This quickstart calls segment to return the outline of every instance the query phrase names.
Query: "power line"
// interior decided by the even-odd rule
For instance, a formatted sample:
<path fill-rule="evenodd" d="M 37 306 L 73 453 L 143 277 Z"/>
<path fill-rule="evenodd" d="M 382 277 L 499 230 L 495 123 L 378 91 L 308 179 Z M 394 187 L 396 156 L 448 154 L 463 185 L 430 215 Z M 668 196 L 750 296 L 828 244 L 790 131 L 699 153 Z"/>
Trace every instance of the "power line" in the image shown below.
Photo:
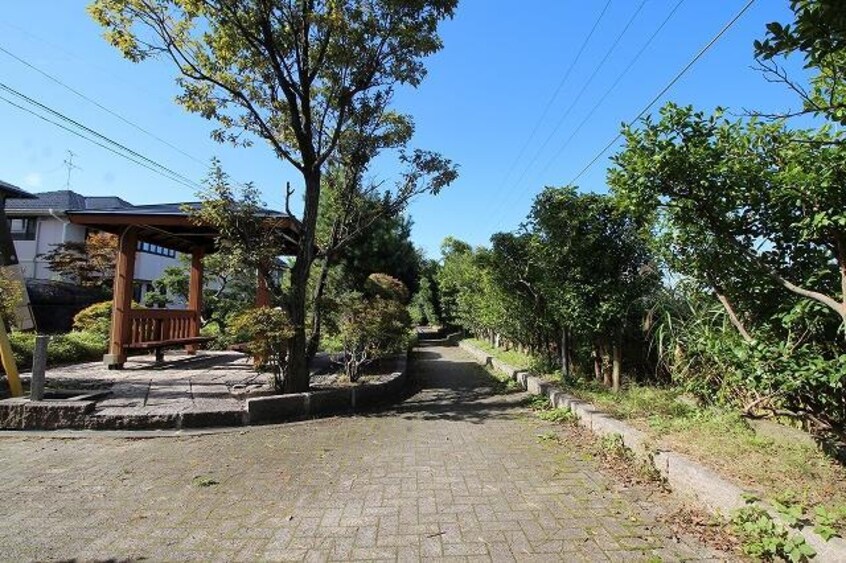
<path fill-rule="evenodd" d="M 547 102 L 528 137 L 515 158 L 504 177 L 500 188 L 505 185 L 506 181 L 514 170 L 531 142 L 534 138 L 548 113 L 552 105 L 570 76 L 574 68 L 580 59 L 611 3 L 611 0 L 607 0 L 592 26 L 588 34 L 583 41 L 576 55 L 567 69 L 550 98 Z"/>
<path fill-rule="evenodd" d="M 117 154 L 127 153 L 136 159 L 144 161 L 161 172 L 182 184 L 195 189 L 200 188 L 199 184 L 177 172 L 106 136 L 65 115 L 18 91 L 1 82 L 0 83 L 0 89 L 1 89 L 23 100 L 28 104 L 48 113 L 67 123 L 76 128 L 80 129 L 114 147 L 118 150 Z"/>
<path fill-rule="evenodd" d="M 539 176 L 543 175 L 556 160 L 577 134 L 593 115 L 626 75 L 633 67 L 649 46 L 666 25 L 681 5 L 686 0 L 679 0 L 659 26 L 652 34 L 622 72 L 618 76 L 612 84 L 598 100 L 572 133 L 540 172 Z"/>
<path fill-rule="evenodd" d="M 124 158 L 164 177 L 194 190 L 195 186 L 183 183 L 181 180 L 170 176 L 142 161 L 136 160 L 132 157 L 96 140 L 86 136 L 80 132 L 38 113 L 7 98 L 0 94 L 0 100 L 4 101 L 12 106 L 30 114 L 46 122 L 56 126 L 70 133 L 86 140 L 106 150 Z"/>
<path fill-rule="evenodd" d="M 27 61 L 0 45 L 0 51 L 69 91 L 130 126 L 185 156 L 193 161 L 205 166 L 207 163 L 186 152 L 182 149 L 126 118 L 83 93 L 58 79 Z"/>
<path fill-rule="evenodd" d="M 528 172 L 537 160 L 581 98 L 593 80 L 604 66 L 643 8 L 647 0 L 642 0 L 637 8 L 617 36 L 578 93 L 542 144 L 524 169 L 514 185 L 518 187 L 525 177 Z M 499 207 L 501 216 L 507 207 L 507 202 L 511 202 L 514 198 L 510 197 L 505 199 Z"/>
<path fill-rule="evenodd" d="M 754 4 L 755 0 L 748 0 L 741 10 L 727 23 L 724 26 L 674 77 L 633 119 L 628 122 L 629 126 L 643 117 L 660 98 L 693 66 L 743 15 L 750 7 Z M 589 168 L 623 136 L 621 131 L 599 152 L 593 158 L 568 184 L 573 185 Z"/>

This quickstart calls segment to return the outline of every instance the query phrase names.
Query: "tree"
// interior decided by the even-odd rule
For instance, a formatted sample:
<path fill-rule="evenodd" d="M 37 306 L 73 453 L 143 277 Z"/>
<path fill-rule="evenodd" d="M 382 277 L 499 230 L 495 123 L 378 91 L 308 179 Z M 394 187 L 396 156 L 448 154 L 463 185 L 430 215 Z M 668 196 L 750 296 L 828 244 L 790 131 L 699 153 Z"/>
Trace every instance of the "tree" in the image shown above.
<path fill-rule="evenodd" d="M 758 296 L 774 285 L 794 296 L 824 306 L 846 323 L 846 192 L 842 188 L 846 173 L 845 148 L 831 142 L 837 136 L 827 131 L 787 130 L 783 123 L 727 122 L 719 112 L 711 117 L 669 103 L 661 112 L 662 119 L 656 123 L 646 119 L 640 128 L 626 128 L 626 148 L 613 159 L 617 166 L 609 172 L 609 183 L 631 208 L 654 213 L 671 251 L 667 256 L 673 269 L 701 281 L 713 291 L 746 341 L 753 339 L 744 319 L 756 311 L 737 311 L 735 300 L 759 304 Z"/>
<path fill-rule="evenodd" d="M 90 233 L 84 242 L 67 242 L 55 245 L 53 249 L 40 256 L 48 263 L 51 271 L 79 285 L 93 287 L 101 287 L 105 289 L 110 289 L 113 281 L 118 250 L 118 241 L 116 236 L 108 233 Z"/>
<path fill-rule="evenodd" d="M 402 154 L 399 159 L 407 167 L 393 191 L 381 191 L 382 183 L 363 179 L 370 161 L 375 155 L 374 144 L 367 136 L 354 132 L 346 136 L 329 168 L 325 196 L 322 200 L 318 224 L 318 241 L 322 248 L 320 272 L 313 286 L 312 328 L 307 350 L 310 359 L 316 353 L 321 333 L 322 310 L 320 306 L 330 271 L 334 265 L 340 263 L 342 271 L 349 277 L 347 285 L 353 288 L 361 284 L 369 271 L 386 271 L 402 278 L 416 290 L 418 257 L 410 238 L 411 223 L 401 215 L 413 197 L 426 193 L 436 195 L 457 178 L 457 167 L 450 161 L 434 153 L 418 150 L 409 155 Z M 396 131 L 386 130 L 385 135 L 396 135 Z"/>
<path fill-rule="evenodd" d="M 255 301 L 256 273 L 240 267 L 222 252 L 204 256 L 203 262 L 204 277 L 202 320 L 204 326 L 214 322 L 222 333 L 227 331 L 231 319 L 234 315 L 252 307 Z M 170 266 L 164 270 L 161 277 L 153 281 L 153 290 L 145 295 L 144 305 L 150 307 L 167 307 L 178 300 L 184 303 L 188 301 L 189 275 L 189 256 L 181 256 L 182 266 Z"/>
<path fill-rule="evenodd" d="M 316 227 L 324 168 L 347 133 L 367 139 L 371 152 L 387 148 L 401 148 L 408 140 L 408 134 L 384 134 L 384 129 L 410 131 L 410 119 L 388 110 L 396 84 L 418 85 L 425 75 L 422 59 L 442 48 L 436 24 L 453 14 L 457 0 L 378 1 L 336 1 L 207 0 L 96 0 L 89 9 L 93 17 L 106 28 L 106 39 L 131 60 L 138 61 L 161 54 L 173 63 L 181 75 L 176 81 L 183 90 L 178 99 L 186 109 L 218 122 L 221 127 L 212 133 L 215 139 L 247 146 L 256 136 L 270 144 L 277 157 L 293 165 L 303 175 L 304 201 L 302 225 L 286 303 L 294 329 L 289 348 L 289 360 L 283 388 L 287 393 L 307 390 L 309 381 L 306 325 L 306 292 L 315 250 Z"/>
<path fill-rule="evenodd" d="M 787 129 L 783 122 L 730 121 L 670 104 L 662 109 L 660 121 L 648 120 L 625 131 L 626 147 L 614 159 L 616 167 L 608 173 L 613 190 L 637 215 L 652 214 L 667 265 L 687 283 L 720 304 L 736 335 L 725 335 L 719 328 L 723 318 L 700 306 L 693 290 L 693 313 L 675 351 L 680 356 L 700 354 L 691 361 L 718 366 L 708 386 L 711 395 L 727 397 L 750 413 L 763 409 L 815 421 L 817 426 L 842 432 L 846 413 L 846 349 L 843 338 L 846 316 L 846 146 L 827 127 L 819 130 Z"/>
<path fill-rule="evenodd" d="M 803 105 L 801 110 L 779 114 L 775 117 L 790 117 L 808 113 L 823 117 L 841 125 L 846 125 L 846 92 L 844 80 L 846 76 L 846 4 L 839 0 L 791 0 L 790 5 L 794 15 L 793 24 L 768 23 L 765 39 L 754 43 L 755 55 L 761 69 L 769 80 L 785 84 L 799 97 Z M 783 67 L 779 66 L 777 60 L 795 53 L 801 54 L 805 62 L 805 68 L 811 72 L 810 91 L 799 82 L 790 77 Z"/>
<path fill-rule="evenodd" d="M 645 242 L 641 225 L 630 215 L 620 208 L 615 199 L 607 195 L 579 193 L 574 186 L 559 188 L 547 188 L 537 196 L 526 226 L 536 238 L 534 255 L 539 271 L 536 291 L 547 305 L 547 317 L 554 321 L 561 335 L 561 364 L 565 378 L 570 376 L 574 344 L 580 338 L 586 340 L 593 350 L 595 376 L 618 391 L 620 384 L 623 339 L 628 329 L 637 328 L 636 320 L 642 308 L 643 299 L 654 287 L 658 280 L 649 266 L 652 259 Z"/>
<path fill-rule="evenodd" d="M 368 278 L 365 293 L 351 292 L 346 295 L 345 302 L 340 318 L 338 335 L 343 347 L 345 372 L 350 382 L 355 382 L 360 378 L 362 368 L 377 358 L 386 354 L 402 352 L 408 341 L 411 322 L 405 303 L 408 298 L 408 290 L 402 282 L 385 274 L 375 273 Z"/>

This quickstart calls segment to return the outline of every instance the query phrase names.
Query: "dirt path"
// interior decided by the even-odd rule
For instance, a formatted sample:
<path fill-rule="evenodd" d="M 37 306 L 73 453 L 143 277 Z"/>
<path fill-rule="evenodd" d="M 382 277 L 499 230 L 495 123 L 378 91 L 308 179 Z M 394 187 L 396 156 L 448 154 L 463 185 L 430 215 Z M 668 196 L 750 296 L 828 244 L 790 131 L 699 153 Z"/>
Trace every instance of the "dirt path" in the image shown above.
<path fill-rule="evenodd" d="M 488 560 L 678 560 L 710 557 L 710 551 L 688 540 L 678 540 L 657 518 L 662 508 L 651 503 L 648 491 L 631 488 L 618 492 L 590 458 L 547 442 L 547 432 L 568 430 L 541 422 L 521 406 L 524 394 L 497 395 L 488 375 L 457 348 L 431 345 L 416 351 L 412 369 L 420 390 L 397 407 L 375 413 L 199 436 L 130 439 L 107 436 L 61 439 L 8 434 L 0 436 L 0 559 L 96 558 L 316 560 L 349 559 L 417 560 L 452 556 Z"/>

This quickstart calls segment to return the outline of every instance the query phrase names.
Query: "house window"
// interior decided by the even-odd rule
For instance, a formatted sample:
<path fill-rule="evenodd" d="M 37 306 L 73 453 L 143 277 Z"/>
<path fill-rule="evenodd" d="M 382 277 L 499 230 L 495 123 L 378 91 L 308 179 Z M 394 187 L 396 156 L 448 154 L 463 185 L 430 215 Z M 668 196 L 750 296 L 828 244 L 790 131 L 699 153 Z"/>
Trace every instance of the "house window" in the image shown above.
<path fill-rule="evenodd" d="M 35 240 L 37 219 L 36 217 L 17 217 L 8 219 L 12 240 Z"/>
<path fill-rule="evenodd" d="M 175 258 L 176 254 L 176 251 L 157 245 L 146 242 L 138 242 L 137 250 L 141 252 L 163 256 L 171 258 Z"/>

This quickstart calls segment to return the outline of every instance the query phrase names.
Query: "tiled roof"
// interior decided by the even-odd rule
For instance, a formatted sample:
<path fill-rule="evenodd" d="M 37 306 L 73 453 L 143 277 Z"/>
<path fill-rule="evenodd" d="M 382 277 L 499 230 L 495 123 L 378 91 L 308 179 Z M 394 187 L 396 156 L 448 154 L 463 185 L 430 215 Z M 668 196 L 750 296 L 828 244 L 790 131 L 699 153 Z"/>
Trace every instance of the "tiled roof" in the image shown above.
<path fill-rule="evenodd" d="M 114 196 L 85 196 L 85 209 L 88 210 L 107 209 L 126 208 L 133 207 L 133 205 L 120 197 Z"/>
<path fill-rule="evenodd" d="M 34 199 L 36 196 L 4 181 L 0 180 L 0 195 L 4 195 L 8 198 L 19 199 Z"/>
<path fill-rule="evenodd" d="M 117 196 L 84 196 L 70 190 L 61 190 L 32 194 L 35 199 L 26 200 L 18 199 L 8 200 L 6 204 L 6 210 L 13 213 L 30 212 L 45 212 L 49 210 L 55 213 L 122 215 L 167 215 L 182 216 L 186 215 L 185 209 L 198 210 L 202 202 L 184 202 L 138 205 L 134 205 Z M 269 209 L 261 209 L 262 214 L 268 217 L 287 217 L 287 214 Z"/>
<path fill-rule="evenodd" d="M 33 193 L 36 199 L 7 201 L 6 209 L 9 211 L 17 211 L 21 210 L 32 211 L 43 211 L 52 210 L 55 212 L 62 212 L 70 210 L 81 210 L 85 209 L 85 197 L 75 192 L 67 190 Z"/>
<path fill-rule="evenodd" d="M 131 205 L 119 208 L 101 209 L 75 210 L 77 213 L 88 214 L 121 215 L 171 215 L 178 216 L 187 215 L 186 210 L 199 210 L 202 204 L 201 202 L 176 202 L 174 203 L 168 203 L 141 205 Z M 264 208 L 261 208 L 261 214 L 267 217 L 288 217 L 286 213 Z"/>

